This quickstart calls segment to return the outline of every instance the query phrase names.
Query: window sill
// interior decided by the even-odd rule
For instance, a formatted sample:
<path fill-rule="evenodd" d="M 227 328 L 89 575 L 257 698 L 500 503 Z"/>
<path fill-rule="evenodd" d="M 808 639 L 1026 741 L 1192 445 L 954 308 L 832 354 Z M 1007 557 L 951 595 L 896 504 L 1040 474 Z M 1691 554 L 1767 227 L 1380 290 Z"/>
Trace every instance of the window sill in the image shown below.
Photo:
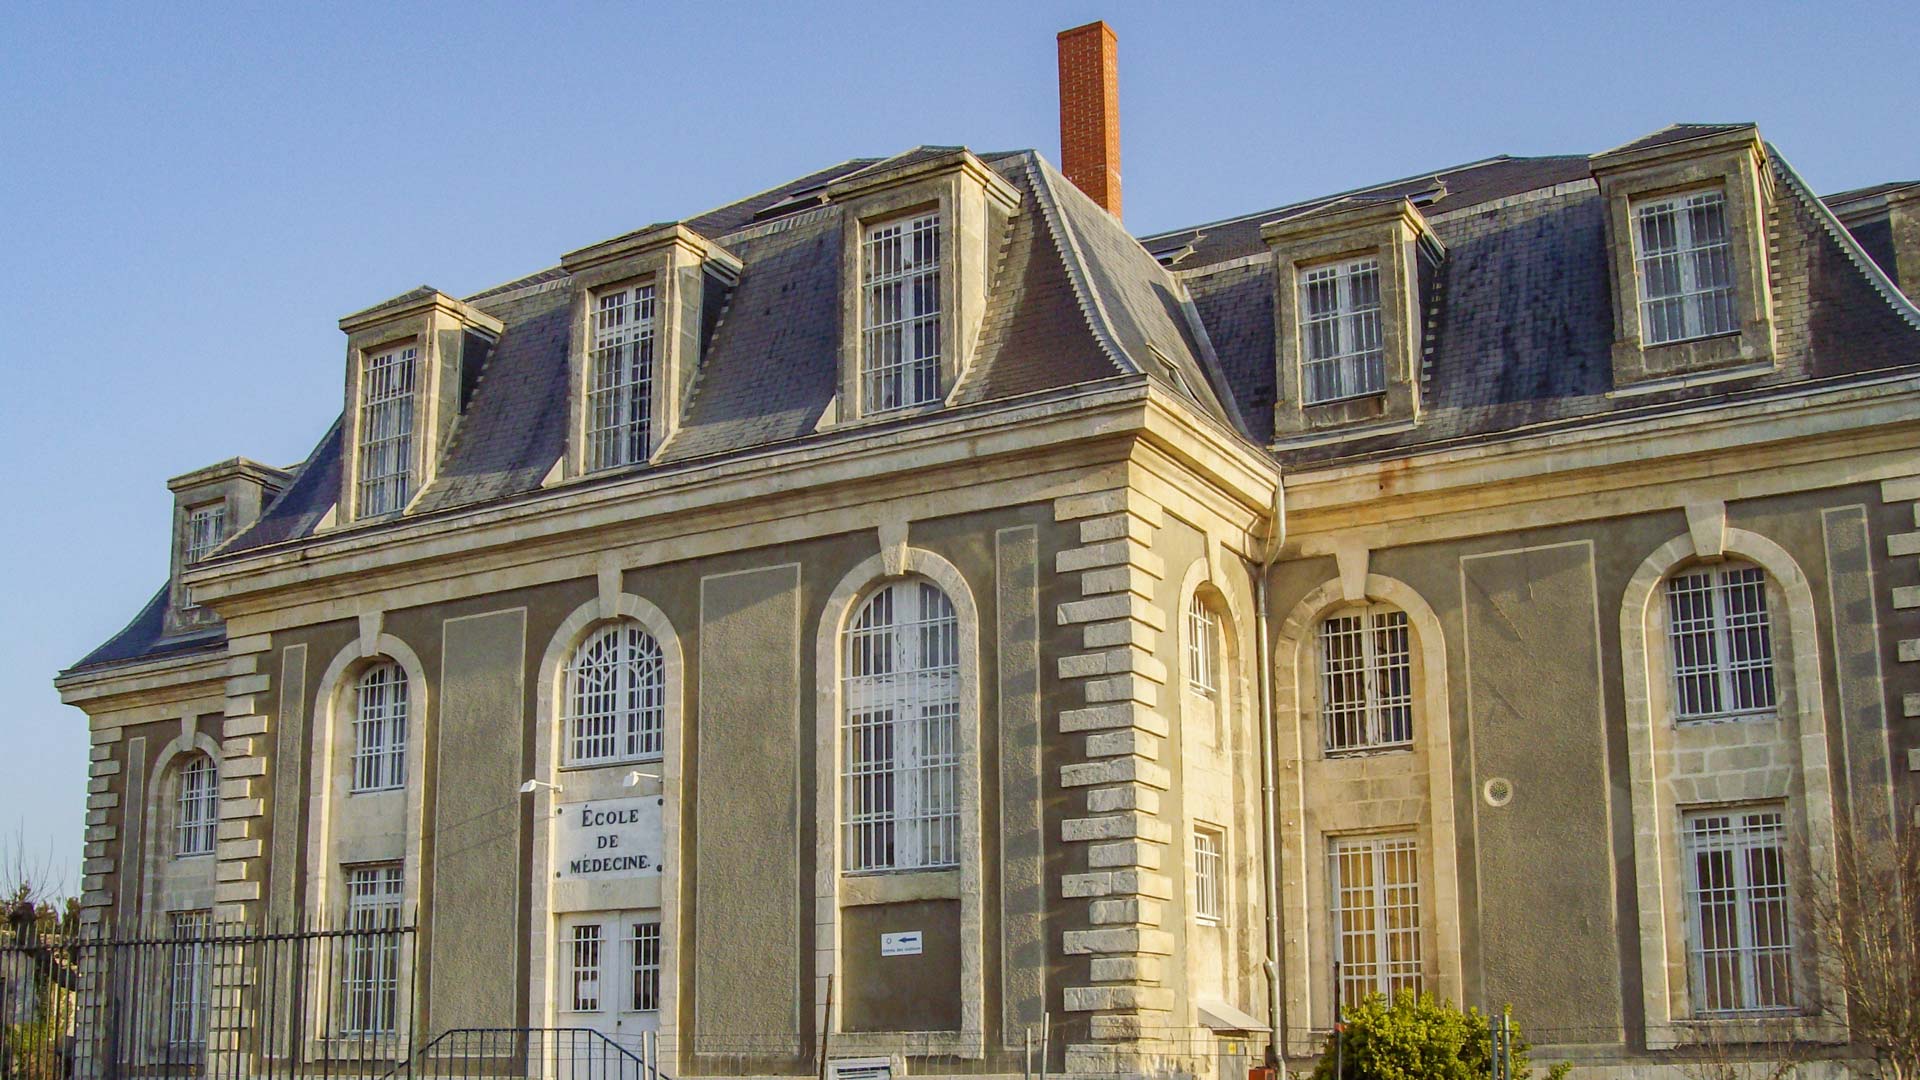
<path fill-rule="evenodd" d="M 1384 387 L 1377 390 L 1349 394 L 1312 401 L 1302 400 L 1300 408 L 1305 412 L 1354 401 L 1374 399 L 1384 399 L 1388 393 Z"/>
<path fill-rule="evenodd" d="M 181 861 L 208 858 L 214 855 L 214 850 L 208 850 L 206 851 L 184 852 L 176 852 L 173 856 L 174 861 Z"/>
<path fill-rule="evenodd" d="M 348 791 L 349 796 L 360 795 L 371 795 L 388 794 L 405 790 L 405 784 L 370 788 L 355 788 Z"/>
<path fill-rule="evenodd" d="M 1751 710 L 1730 711 L 1708 714 L 1674 717 L 1673 724 L 1678 728 L 1711 726 L 1717 724 L 1760 720 L 1773 721 L 1778 719 L 1777 707 Z"/>
<path fill-rule="evenodd" d="M 664 757 L 663 753 L 656 753 L 648 756 L 563 764 L 558 767 L 559 772 L 587 772 L 593 770 L 640 764 L 657 764 L 662 762 Z"/>
<path fill-rule="evenodd" d="M 853 872 L 843 875 L 839 890 L 839 901 L 842 906 L 861 906 L 929 900 L 959 899 L 961 894 L 960 870 L 956 869 L 938 870 Z"/>
<path fill-rule="evenodd" d="M 1405 742 L 1338 749 L 1323 748 L 1322 753 L 1323 760 L 1343 760 L 1379 756 L 1400 753 L 1411 753 L 1416 745 L 1410 740 Z"/>

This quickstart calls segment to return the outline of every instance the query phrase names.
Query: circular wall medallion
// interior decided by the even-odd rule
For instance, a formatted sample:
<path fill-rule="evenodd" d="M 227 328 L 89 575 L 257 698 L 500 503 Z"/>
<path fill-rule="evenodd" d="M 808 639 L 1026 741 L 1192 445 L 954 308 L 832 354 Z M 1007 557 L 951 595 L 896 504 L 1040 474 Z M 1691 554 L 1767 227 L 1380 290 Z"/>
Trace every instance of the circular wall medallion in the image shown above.
<path fill-rule="evenodd" d="M 1488 805 L 1495 807 L 1502 807 L 1511 802 L 1514 794 L 1514 787 L 1511 781 L 1500 776 L 1487 780 L 1483 786 L 1483 797 Z"/>

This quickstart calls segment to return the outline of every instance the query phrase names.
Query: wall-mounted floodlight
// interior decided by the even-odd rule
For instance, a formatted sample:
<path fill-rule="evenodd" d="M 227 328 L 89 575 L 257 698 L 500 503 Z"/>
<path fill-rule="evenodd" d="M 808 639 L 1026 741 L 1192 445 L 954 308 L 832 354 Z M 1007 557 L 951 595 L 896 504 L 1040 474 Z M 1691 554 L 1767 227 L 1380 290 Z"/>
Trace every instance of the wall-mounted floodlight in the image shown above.
<path fill-rule="evenodd" d="M 625 788 L 632 788 L 637 786 L 642 778 L 660 780 L 660 775 L 633 770 L 624 775 L 622 783 Z"/>
<path fill-rule="evenodd" d="M 529 794 L 542 787 L 551 789 L 556 795 L 562 792 L 563 788 L 559 785 L 536 779 L 528 779 L 518 789 L 521 794 Z"/>

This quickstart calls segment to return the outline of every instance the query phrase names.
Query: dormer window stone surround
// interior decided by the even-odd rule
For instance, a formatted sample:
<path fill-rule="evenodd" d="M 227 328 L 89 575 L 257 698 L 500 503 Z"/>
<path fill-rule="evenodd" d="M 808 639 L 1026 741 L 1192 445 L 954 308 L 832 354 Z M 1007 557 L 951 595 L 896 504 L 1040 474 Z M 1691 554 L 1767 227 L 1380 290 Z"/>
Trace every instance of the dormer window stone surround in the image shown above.
<path fill-rule="evenodd" d="M 983 322 L 988 294 L 1010 221 L 1022 202 L 1019 191 L 967 149 L 956 148 L 950 152 L 881 165 L 828 186 L 827 202 L 842 206 L 842 339 L 839 390 L 821 428 L 913 415 L 942 407 L 967 370 Z"/>
<path fill-rule="evenodd" d="M 216 625 L 220 621 L 211 610 L 194 605 L 182 581 L 183 573 L 193 564 L 217 553 L 220 544 L 254 524 L 263 510 L 291 479 L 290 472 L 243 458 L 236 458 L 180 475 L 167 482 L 174 499 L 169 599 L 165 621 L 166 633 L 180 633 Z"/>
<path fill-rule="evenodd" d="M 432 481 L 471 384 L 504 328 L 498 319 L 438 290 L 423 286 L 390 301 L 339 320 L 348 338 L 342 452 L 342 487 L 333 521 L 339 525 L 400 515 Z"/>
<path fill-rule="evenodd" d="M 1419 209 L 1407 198 L 1339 202 L 1261 226 L 1274 263 L 1276 357 L 1275 448 L 1343 440 L 1411 427 L 1421 416 L 1421 283 L 1444 259 L 1447 251 Z"/>
<path fill-rule="evenodd" d="M 561 478 L 570 479 L 648 463 L 677 429 L 699 367 L 704 329 L 744 268 L 740 259 L 717 243 L 682 224 L 656 225 L 565 254 L 561 263 L 576 287 L 570 316 L 568 440 Z"/>
<path fill-rule="evenodd" d="M 1776 352 L 1768 255 L 1768 219 L 1774 192 L 1765 146 L 1752 124 L 1649 145 L 1632 144 L 1590 158 L 1591 171 L 1605 202 L 1615 335 L 1611 352 L 1615 395 L 1649 393 L 1691 384 L 1767 374 L 1774 369 Z"/>

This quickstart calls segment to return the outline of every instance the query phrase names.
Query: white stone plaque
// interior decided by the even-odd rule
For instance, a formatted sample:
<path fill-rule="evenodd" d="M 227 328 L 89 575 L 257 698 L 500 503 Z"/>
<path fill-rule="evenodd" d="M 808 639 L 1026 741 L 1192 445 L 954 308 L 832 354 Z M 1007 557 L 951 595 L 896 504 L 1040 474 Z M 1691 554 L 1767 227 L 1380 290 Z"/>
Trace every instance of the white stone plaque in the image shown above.
<path fill-rule="evenodd" d="M 661 868 L 662 846 L 661 799 L 658 795 L 560 805 L 556 819 L 555 846 L 555 869 L 560 880 L 603 880 L 659 875 Z"/>

